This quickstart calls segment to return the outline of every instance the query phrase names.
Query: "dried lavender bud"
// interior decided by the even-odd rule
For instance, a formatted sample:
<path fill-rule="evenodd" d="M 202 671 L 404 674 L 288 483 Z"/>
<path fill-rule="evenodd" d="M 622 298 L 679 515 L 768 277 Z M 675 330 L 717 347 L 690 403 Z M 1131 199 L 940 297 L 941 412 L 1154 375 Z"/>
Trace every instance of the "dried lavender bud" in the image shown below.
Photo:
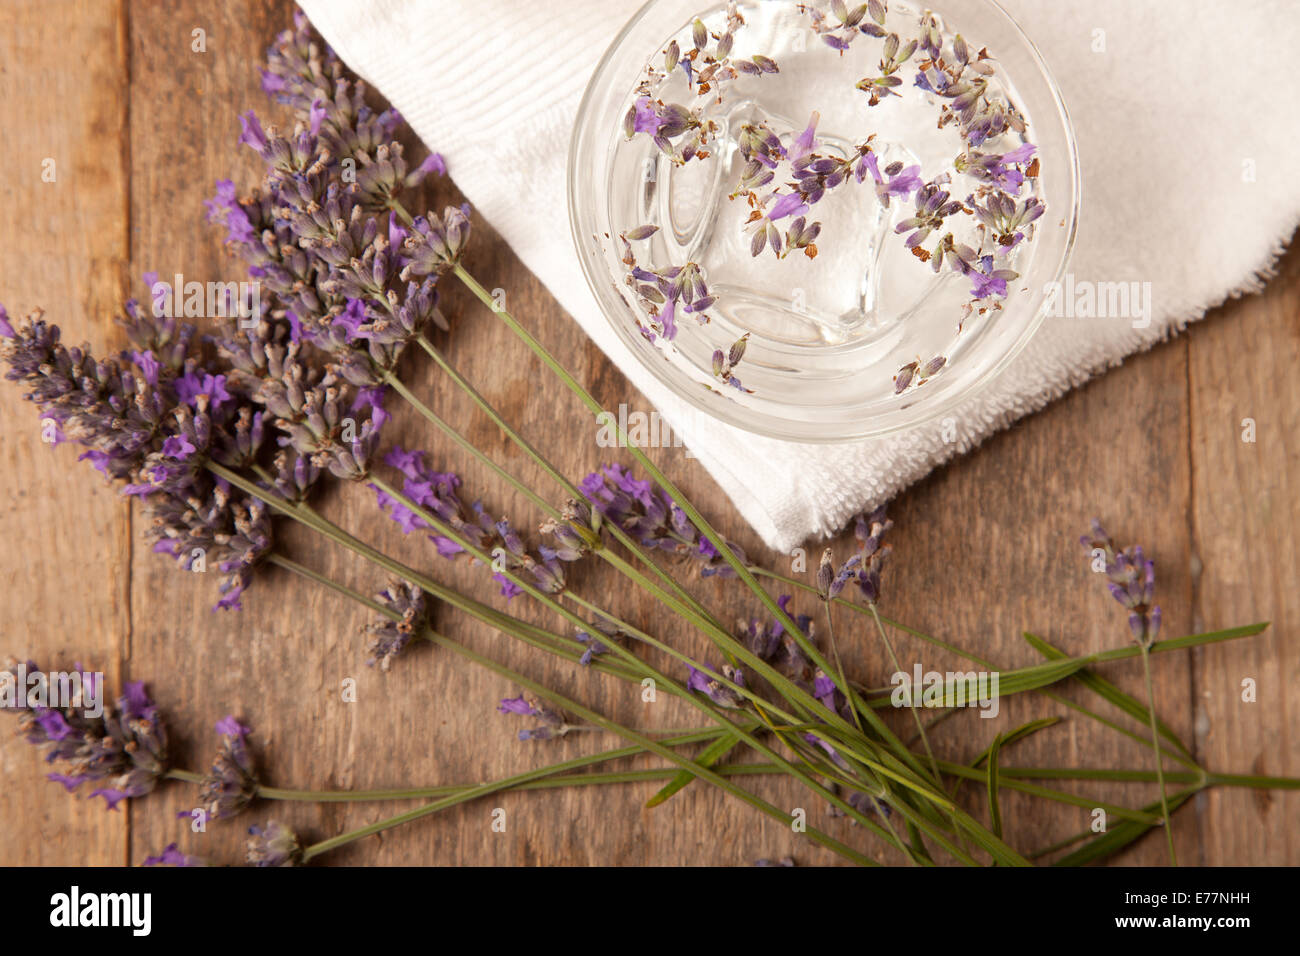
<path fill-rule="evenodd" d="M 924 384 L 932 377 L 945 367 L 947 360 L 946 356 L 935 356 L 925 362 L 916 361 L 909 363 L 901 368 L 894 378 L 895 394 L 900 394 L 912 387 L 918 387 Z"/>
<path fill-rule="evenodd" d="M 255 825 L 249 827 L 249 838 L 246 844 L 246 860 L 249 865 L 260 867 L 289 867 L 302 865 L 302 849 L 294 833 L 283 825 L 273 820 L 263 827 Z"/>
<path fill-rule="evenodd" d="M 469 209 L 467 204 L 460 207 L 448 206 L 441 218 L 431 214 L 416 219 L 412 232 L 403 243 L 403 251 L 409 258 L 409 263 L 402 269 L 401 276 L 404 281 L 412 275 L 420 276 L 441 273 L 458 264 L 470 234 Z"/>
<path fill-rule="evenodd" d="M 764 625 L 757 619 L 738 622 L 737 635 L 751 652 L 797 682 L 808 683 L 812 679 L 814 668 L 796 638 L 787 632 L 780 620 L 774 618 Z M 814 632 L 812 621 L 808 615 L 796 614 L 790 609 L 791 595 L 778 596 L 778 604 L 792 619 L 804 635 L 811 640 Z"/>
<path fill-rule="evenodd" d="M 746 333 L 732 345 L 726 354 L 720 348 L 712 354 L 712 366 L 714 377 L 723 383 L 744 392 L 752 393 L 751 389 L 745 388 L 738 377 L 734 374 L 734 370 L 743 358 L 746 348 L 750 333 Z"/>
<path fill-rule="evenodd" d="M 215 725 L 216 732 L 221 735 L 221 744 L 209 771 L 200 785 L 200 801 L 211 819 L 222 819 L 236 815 L 249 805 L 255 797 L 259 786 L 245 739 L 251 730 L 232 716 L 227 716 Z"/>
<path fill-rule="evenodd" d="M 385 616 L 363 628 L 363 634 L 369 634 L 367 666 L 373 666 L 377 663 L 382 671 L 387 672 L 393 660 L 404 651 L 412 639 L 427 624 L 427 616 L 424 592 L 413 583 L 395 580 L 375 597 L 387 608 L 401 617 L 397 621 Z"/>
<path fill-rule="evenodd" d="M 46 761 L 65 763 L 65 770 L 46 775 L 72 792 L 88 781 L 102 784 L 89 795 L 103 797 L 108 808 L 113 810 L 124 799 L 142 796 L 152 791 L 167 769 L 167 733 L 159 711 L 146 693 L 143 682 L 128 682 L 114 706 L 92 707 L 101 694 L 97 676 L 76 668 L 81 680 L 81 693 L 61 707 L 45 706 L 51 701 L 49 682 L 33 662 L 8 661 L 2 673 L 4 682 L 25 692 L 17 697 L 18 732 L 35 746 L 47 748 Z"/>
<path fill-rule="evenodd" d="M 886 532 L 893 527 L 893 522 L 886 517 L 887 506 L 883 505 L 869 514 L 858 516 L 855 523 L 855 536 L 861 543 L 858 558 L 860 562 L 856 569 L 855 579 L 867 602 L 872 605 L 878 600 L 881 588 L 881 568 L 891 549 L 887 546 L 881 547 L 881 540 Z"/>
<path fill-rule="evenodd" d="M 826 548 L 823 552 L 819 566 L 817 578 L 817 591 L 823 600 L 829 600 L 831 596 L 830 589 L 834 579 L 834 567 L 833 552 L 832 548 Z"/>
<path fill-rule="evenodd" d="M 519 730 L 517 738 L 521 741 L 539 741 L 557 739 L 562 737 L 575 728 L 568 724 L 563 714 L 539 699 L 521 695 L 516 698 L 502 699 L 498 706 L 498 712 L 504 714 L 537 718 L 540 722 L 537 727 Z"/>
<path fill-rule="evenodd" d="M 720 670 L 706 666 L 700 669 L 688 664 L 689 677 L 687 683 L 688 690 L 703 693 L 718 706 L 730 709 L 740 709 L 745 703 L 745 699 L 736 691 L 722 684 L 718 678 L 719 672 L 723 678 L 739 687 L 746 687 L 743 671 L 725 664 Z"/>

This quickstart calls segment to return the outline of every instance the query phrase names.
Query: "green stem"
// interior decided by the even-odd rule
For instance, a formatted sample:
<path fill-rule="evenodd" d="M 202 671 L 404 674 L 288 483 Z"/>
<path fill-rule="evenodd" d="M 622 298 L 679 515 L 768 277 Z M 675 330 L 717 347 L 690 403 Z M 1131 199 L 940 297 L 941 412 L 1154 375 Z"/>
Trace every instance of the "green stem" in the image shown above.
<path fill-rule="evenodd" d="M 683 512 L 740 579 L 782 625 L 814 663 L 829 674 L 834 670 L 824 661 L 816 648 L 791 617 L 758 583 L 745 565 L 734 553 L 729 545 L 687 498 L 633 442 L 628 441 L 624 430 L 615 423 L 621 446 L 626 444 L 630 454 Z M 457 278 L 510 329 L 594 415 L 604 410 L 590 393 L 506 310 L 500 307 L 488 291 L 458 263 L 451 269 Z M 923 776 L 924 772 L 913 756 L 872 713 L 863 714 L 902 761 L 913 764 L 913 769 Z M 821 713 L 822 719 L 845 728 L 852 727 L 836 713 L 813 698 L 811 713 Z M 855 707 L 865 707 L 851 687 L 844 687 L 842 691 Z M 795 688 L 806 707 L 808 695 Z M 771 682 L 772 677 L 764 675 Z"/>
<path fill-rule="evenodd" d="M 435 643 L 497 674 L 596 726 L 601 726 L 646 750 L 653 752 L 727 792 L 785 825 L 793 824 L 795 818 L 752 793 L 731 783 L 711 769 L 702 767 L 660 743 L 617 724 L 594 711 L 461 644 L 435 632 L 431 632 L 430 637 Z M 814 841 L 862 865 L 879 865 L 874 861 L 810 825 L 805 832 Z M 490 793 L 488 788 L 476 788 Z"/>
<path fill-rule="evenodd" d="M 872 821 L 832 791 L 828 790 L 748 733 L 737 729 L 737 736 L 769 759 L 777 763 L 816 792 L 837 806 L 864 826 L 887 838 L 886 834 Z M 381 478 L 372 475 L 371 479 L 376 486 L 444 535 L 480 560 L 490 563 L 491 557 L 436 516 Z M 587 627 L 586 622 L 527 580 L 506 569 L 500 573 L 538 601 L 578 627 Z M 610 643 L 611 652 L 642 668 L 645 676 L 652 678 L 657 684 L 677 686 L 675 682 L 615 642 Z M 673 657 L 689 663 L 689 657 L 632 625 L 613 619 L 632 636 Z M 679 686 L 680 696 L 693 706 L 721 721 L 725 720 L 713 704 Z M 570 592 L 568 599 L 594 612 L 600 609 Z M 727 681 L 728 685 L 738 692 L 752 694 L 748 689 Z M 773 705 L 756 698 L 764 708 L 780 713 Z M 861 758 L 864 764 L 875 767 L 870 759 Z M 782 714 L 787 720 L 794 720 L 789 714 Z M 844 750 L 845 756 L 854 756 L 850 751 Z M 906 809 L 900 805 L 899 809 L 906 813 Z"/>
<path fill-rule="evenodd" d="M 916 707 L 915 693 L 909 693 L 909 709 L 913 717 L 928 757 L 936 781 L 940 777 L 937 763 L 924 726 Z M 874 603 L 870 605 L 874 621 L 895 673 L 903 673 L 899 660 L 887 635 Z"/>
<path fill-rule="evenodd" d="M 772 760 L 815 792 L 832 802 L 873 832 L 889 841 L 888 834 L 846 802 L 786 761 L 736 724 L 729 721 L 713 706 L 678 685 L 614 643 L 611 650 L 626 656 L 659 686 L 680 697 L 734 732 L 754 749 Z M 299 510 L 269 496 L 234 472 L 219 465 L 210 465 L 223 477 L 281 511 L 305 523 L 349 548 L 366 547 L 341 529 L 317 515 L 305 516 Z M 276 563 L 307 576 L 337 591 L 359 599 L 365 604 L 380 613 L 393 614 L 376 602 L 361 597 L 355 592 L 280 556 L 274 555 Z M 447 591 L 414 571 L 378 554 L 376 562 L 437 596 Z M 422 509 L 395 489 L 389 488 L 396 498 L 419 513 Z M 521 636 L 490 620 L 486 622 L 515 637 Z M 425 512 L 426 521 L 440 523 L 435 517 Z M 454 598 L 461 598 L 454 592 L 446 592 Z M 456 532 L 446 529 L 454 538 Z M 471 547 L 467 540 L 462 546 Z"/>
<path fill-rule="evenodd" d="M 581 501 L 586 496 L 567 478 L 537 449 L 513 428 L 496 409 L 455 367 L 438 348 L 431 343 L 422 332 L 415 339 L 443 371 L 502 432 L 507 438 L 545 473 L 571 498 Z M 606 525 L 617 540 L 697 614 L 708 619 L 714 627 L 722 627 L 714 617 L 647 555 L 643 547 L 615 522 Z M 596 549 L 600 557 L 623 570 L 623 566 L 612 561 L 610 555 L 602 549 Z M 511 484 L 525 494 L 531 496 L 531 492 L 517 480 L 510 477 Z M 559 517 L 552 510 L 547 511 L 553 517 Z M 420 404 L 416 404 L 417 410 L 425 408 Z M 443 428 L 445 423 L 434 422 Z M 475 449 L 476 458 L 480 455 Z"/>
<path fill-rule="evenodd" d="M 1149 644 L 1144 643 L 1140 645 L 1144 671 L 1145 686 L 1148 699 L 1148 711 L 1150 718 L 1151 744 L 1155 754 L 1157 779 L 1159 785 L 1164 827 L 1171 863 L 1175 868 L 1178 864 L 1173 839 L 1166 784 L 1164 779 L 1159 735 L 1155 712 L 1154 691 L 1150 663 Z"/>

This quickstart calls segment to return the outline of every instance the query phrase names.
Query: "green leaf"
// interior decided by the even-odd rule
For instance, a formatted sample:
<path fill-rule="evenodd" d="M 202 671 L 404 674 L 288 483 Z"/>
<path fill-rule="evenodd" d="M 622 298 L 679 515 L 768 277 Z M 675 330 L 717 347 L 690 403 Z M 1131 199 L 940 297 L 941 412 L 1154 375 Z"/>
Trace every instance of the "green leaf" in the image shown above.
<path fill-rule="evenodd" d="M 1061 721 L 1060 717 L 1038 718 L 1001 735 L 1001 745 L 1009 744 L 1029 736 L 1038 731 L 1051 726 Z M 971 764 L 971 768 L 978 769 L 989 757 L 991 747 L 985 749 Z M 951 793 L 951 798 L 955 801 L 965 778 L 959 777 L 956 782 Z"/>
<path fill-rule="evenodd" d="M 1149 725 L 1151 717 L 1147 707 L 1139 701 L 1121 690 L 1111 682 L 1090 670 L 1083 669 L 1072 675 L 1081 683 L 1144 725 Z M 1039 652 L 1050 659 L 1059 659 L 1067 657 L 1065 653 L 1052 645 L 1044 639 L 1025 631 L 1023 637 Z M 1161 736 L 1173 745 L 1184 755 L 1191 758 L 1190 751 L 1173 730 L 1157 717 L 1156 726 Z"/>
<path fill-rule="evenodd" d="M 988 751 L 988 761 L 987 784 L 991 829 L 994 834 L 1001 839 L 1002 833 L 1002 823 L 998 795 L 998 757 L 1003 741 L 1002 735 L 998 735 L 994 740 Z"/>
<path fill-rule="evenodd" d="M 1066 856 L 1054 862 L 1052 866 L 1080 866 L 1109 857 L 1135 842 L 1159 823 L 1142 823 L 1126 820 Z M 1167 798 L 1171 814 L 1197 792 L 1198 788 L 1189 788 Z M 1143 808 L 1146 812 L 1161 813 L 1161 804 L 1159 800 Z"/>
<path fill-rule="evenodd" d="M 1009 744 L 1025 738 L 1037 732 L 1060 722 L 1063 718 L 1057 717 L 1048 717 L 1033 720 L 999 736 L 1002 745 Z M 989 756 L 990 747 L 983 752 L 971 765 L 978 768 Z M 999 744 L 996 739 L 994 745 Z"/>
<path fill-rule="evenodd" d="M 710 767 L 727 755 L 738 744 L 739 739 L 736 735 L 727 733 L 710 745 L 694 760 L 699 766 Z M 646 809 L 655 807 L 665 802 L 697 778 L 690 771 L 684 770 L 680 772 L 645 804 Z"/>

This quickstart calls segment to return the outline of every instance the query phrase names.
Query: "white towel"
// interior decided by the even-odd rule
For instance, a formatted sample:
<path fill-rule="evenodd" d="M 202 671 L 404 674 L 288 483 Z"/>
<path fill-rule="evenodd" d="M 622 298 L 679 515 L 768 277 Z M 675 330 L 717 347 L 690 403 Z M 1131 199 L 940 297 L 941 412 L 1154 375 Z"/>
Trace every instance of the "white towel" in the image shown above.
<path fill-rule="evenodd" d="M 857 512 L 884 502 L 940 464 L 1138 350 L 1149 348 L 1229 297 L 1257 291 L 1300 219 L 1300 119 L 1290 59 L 1300 47 L 1300 7 L 1292 0 L 1088 0 L 1002 0 L 1037 46 L 1059 84 L 1076 129 L 1083 176 L 1083 211 L 1070 273 L 1089 282 L 1151 282 L 1151 324 L 1140 329 L 1127 319 L 1048 319 L 1022 354 L 961 413 L 954 439 L 938 422 L 889 437 L 846 445 L 812 446 L 769 440 L 702 418 L 645 373 L 604 321 L 581 273 L 568 233 L 564 170 L 569 138 L 582 92 L 602 53 L 642 0 L 300 0 L 302 8 L 339 56 L 398 108 L 427 146 L 443 154 L 458 188 L 614 362 L 660 411 L 770 547 L 785 551 L 812 535 L 832 534 Z"/>

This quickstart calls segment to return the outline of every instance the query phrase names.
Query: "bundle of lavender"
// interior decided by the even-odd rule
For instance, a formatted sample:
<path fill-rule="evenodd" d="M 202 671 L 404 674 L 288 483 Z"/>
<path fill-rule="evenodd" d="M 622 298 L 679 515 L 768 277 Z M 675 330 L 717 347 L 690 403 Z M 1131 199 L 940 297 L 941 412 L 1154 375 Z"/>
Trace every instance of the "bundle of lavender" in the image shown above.
<path fill-rule="evenodd" d="M 259 865 L 298 864 L 359 839 L 500 790 L 667 781 L 648 801 L 660 805 L 697 779 L 720 789 L 854 863 L 874 865 L 873 847 L 852 846 L 741 785 L 747 774 L 787 775 L 913 864 L 1022 865 L 1049 857 L 1070 865 L 1109 856 L 1160 826 L 1194 794 L 1213 786 L 1298 787 L 1296 779 L 1210 773 L 1155 715 L 1149 680 L 1151 654 L 1259 634 L 1266 623 L 1160 641 L 1152 562 L 1137 548 L 1118 550 L 1098 524 L 1082 543 L 1128 613 L 1133 643 L 1075 658 L 1027 634 L 1046 662 L 1012 671 L 884 617 L 878 611 L 890 523 L 883 510 L 857 519 L 857 551 L 840 562 L 827 550 L 813 584 L 762 570 L 722 536 L 638 448 L 618 435 L 644 476 L 611 463 L 576 481 L 562 474 L 459 373 L 433 339 L 448 327 L 438 307 L 438 283 L 461 282 L 594 414 L 601 405 L 464 267 L 472 212 L 465 206 L 412 214 L 404 203 L 425 177 L 446 173 L 436 153 L 412 167 L 396 137 L 400 116 L 368 107 L 365 92 L 301 17 L 271 45 L 262 86 L 290 118 L 285 131 L 244 113 L 239 143 L 261 157 L 266 175 L 245 195 L 223 180 L 207 209 L 257 284 L 258 295 L 208 336 L 216 349 L 201 350 L 196 329 L 171 317 L 151 276 L 149 309 L 129 300 L 122 319 L 131 347 L 108 359 L 66 345 L 38 311 L 14 325 L 0 308 L 3 361 L 45 421 L 145 510 L 152 548 L 185 569 L 206 561 L 221 573 L 217 609 L 236 612 L 263 568 L 277 566 L 370 608 L 368 662 L 385 670 L 401 663 L 413 642 L 428 642 L 510 679 L 523 691 L 499 709 L 532 722 L 519 736 L 539 741 L 590 728 L 622 737 L 625 746 L 484 783 L 359 792 L 297 791 L 263 785 L 247 746 L 248 729 L 231 716 L 219 722 L 220 750 L 207 774 L 172 765 L 164 725 L 139 684 L 130 685 L 115 707 L 48 699 L 13 666 L 0 680 L 17 694 L 21 733 L 69 766 L 54 776 L 72 790 L 89 781 L 110 805 L 144 796 L 168 779 L 200 786 L 198 813 L 224 820 L 264 800 L 421 800 L 416 809 L 309 845 L 275 821 L 252 828 L 247 861 Z M 899 629 L 971 660 L 996 675 L 982 698 L 1039 692 L 1152 747 L 1155 769 L 1001 768 L 1001 748 L 1056 722 L 1042 719 L 998 736 L 974 765 L 941 759 L 930 743 L 922 709 L 946 714 L 968 702 L 968 686 L 955 678 L 937 687 L 869 688 L 847 676 L 835 642 L 867 631 L 902 674 L 888 633 Z M 438 631 L 429 620 L 436 604 L 447 604 L 537 652 L 675 696 L 702 714 L 706 725 L 657 736 L 626 727 Z M 539 626 L 399 561 L 320 514 L 312 502 L 325 493 L 362 495 L 405 532 L 424 535 L 438 556 L 479 565 L 484 587 L 535 602 L 561 621 L 557 630 Z M 555 499 L 522 481 L 427 406 L 403 381 L 399 366 L 409 346 L 426 355 L 555 486 Z M 465 494 L 459 474 L 435 470 L 428 452 L 384 443 L 391 392 L 425 419 L 451 448 L 509 483 L 539 514 L 535 537 Z M 569 564 L 602 561 L 710 641 L 717 661 L 696 660 L 572 585 Z M 1099 806 L 1120 823 L 1046 848 L 1017 850 L 1002 839 L 999 794 L 1006 789 L 1088 808 Z M 303 564 L 276 542 L 275 525 L 297 522 L 392 577 L 373 599 Z M 684 566 L 746 588 L 765 616 L 734 632 L 686 590 L 677 577 Z M 1143 808 L 1099 803 L 1033 779 L 1159 783 L 1160 802 Z M 1148 676 L 1148 702 L 1132 699 L 1092 672 L 1091 665 L 1140 656 Z M 1134 729 L 1057 695 L 1050 687 L 1074 677 L 1137 723 Z M 589 766 L 644 753 L 662 762 L 644 771 L 586 771 Z M 984 784 L 986 823 L 957 799 L 966 778 Z M 885 717 L 900 709 L 916 734 L 906 741 Z M 826 622 L 820 640 L 811 615 L 795 612 L 794 593 Z M 173 844 L 152 862 L 196 863 Z M 759 762 L 723 763 L 732 751 L 754 751 Z M 674 662 L 671 674 L 648 661 L 646 651 Z"/>

